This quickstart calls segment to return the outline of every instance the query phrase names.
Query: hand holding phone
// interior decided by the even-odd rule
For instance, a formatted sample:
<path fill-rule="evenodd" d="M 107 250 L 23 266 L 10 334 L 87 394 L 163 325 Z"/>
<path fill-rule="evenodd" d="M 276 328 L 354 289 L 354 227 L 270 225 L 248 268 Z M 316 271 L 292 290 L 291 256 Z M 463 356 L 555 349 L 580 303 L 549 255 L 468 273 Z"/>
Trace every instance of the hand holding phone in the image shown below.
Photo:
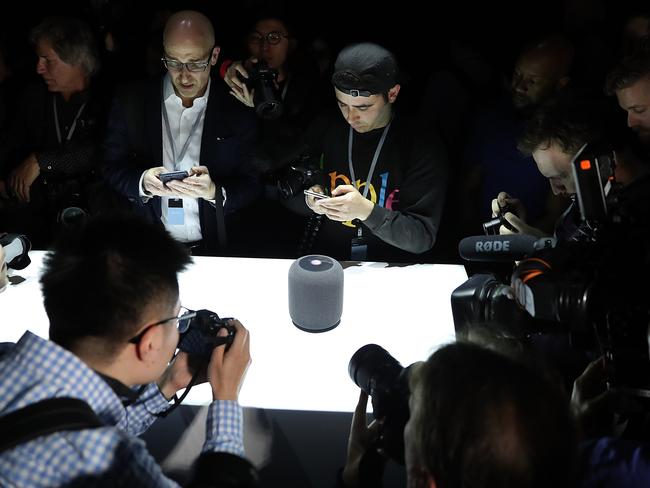
<path fill-rule="evenodd" d="M 157 176 L 165 186 L 169 182 L 175 180 L 182 180 L 188 177 L 189 175 L 188 171 L 175 171 L 173 172 L 161 173 L 157 175 Z"/>
<path fill-rule="evenodd" d="M 305 196 L 306 195 L 308 195 L 313 197 L 316 199 L 320 199 L 331 198 L 327 195 L 322 193 L 316 192 L 306 189 L 304 191 Z"/>

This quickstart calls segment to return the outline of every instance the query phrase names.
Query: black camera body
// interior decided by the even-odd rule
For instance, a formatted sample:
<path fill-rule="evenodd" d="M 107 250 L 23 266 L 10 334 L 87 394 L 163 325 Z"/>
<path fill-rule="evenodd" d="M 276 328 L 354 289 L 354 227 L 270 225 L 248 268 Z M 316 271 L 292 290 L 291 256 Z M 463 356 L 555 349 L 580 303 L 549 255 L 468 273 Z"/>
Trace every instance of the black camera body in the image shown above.
<path fill-rule="evenodd" d="M 277 86 L 278 70 L 269 67 L 267 62 L 263 59 L 255 63 L 247 70 L 248 74 L 248 79 L 240 76 L 240 80 L 245 84 L 249 91 L 254 90 L 253 99 L 254 106 L 257 114 L 260 118 L 271 120 L 276 119 L 282 115 L 283 111 L 283 105 L 281 96 L 278 92 Z"/>
<path fill-rule="evenodd" d="M 235 332 L 235 327 L 227 323 L 232 318 L 220 318 L 216 313 L 206 309 L 197 310 L 195 317 L 191 319 L 186 332 L 182 333 L 178 345 L 178 349 L 192 355 L 205 356 L 210 356 L 214 348 L 224 344 L 227 351 L 234 340 Z M 218 336 L 218 332 L 222 329 L 227 329 L 227 336 Z"/>
<path fill-rule="evenodd" d="M 309 159 L 305 157 L 288 166 L 287 166 L 274 175 L 275 182 L 278 194 L 281 199 L 286 200 L 296 196 L 303 195 L 303 191 L 315 185 L 323 185 L 323 174 L 321 170 L 301 165 Z"/>
<path fill-rule="evenodd" d="M 647 299 L 647 286 L 638 286 L 639 279 L 650 269 L 650 177 L 642 177 L 626 186 L 617 185 L 613 179 L 614 153 L 591 145 L 585 145 L 573 159 L 573 168 L 577 191 L 574 210 L 579 210 L 580 220 L 575 231 L 556 243 L 554 247 L 536 252 L 513 265 L 510 276 L 504 278 L 488 273 L 472 276 L 452 293 L 452 309 L 457 336 L 464 336 L 475 326 L 495 328 L 504 335 L 525 338 L 548 333 L 568 334 L 572 348 L 591 357 L 605 356 L 608 386 L 629 391 L 640 397 L 650 397 L 650 364 L 648 330 L 650 303 Z"/>
<path fill-rule="evenodd" d="M 348 369 L 349 374 L 354 383 L 371 397 L 374 417 L 383 420 L 382 430 L 375 449 L 381 449 L 396 462 L 404 464 L 404 443 L 403 436 L 404 428 L 409 418 L 409 399 L 410 395 L 409 378 L 410 366 L 405 368 L 383 348 L 374 344 L 367 344 L 356 351 L 349 362 Z"/>
<path fill-rule="evenodd" d="M 482 224 L 483 229 L 486 235 L 499 235 L 499 229 L 502 225 L 513 232 L 518 232 L 516 228 L 515 228 L 505 219 L 504 215 L 509 212 L 516 215 L 516 213 L 512 207 L 508 205 L 502 207 L 496 217 Z"/>

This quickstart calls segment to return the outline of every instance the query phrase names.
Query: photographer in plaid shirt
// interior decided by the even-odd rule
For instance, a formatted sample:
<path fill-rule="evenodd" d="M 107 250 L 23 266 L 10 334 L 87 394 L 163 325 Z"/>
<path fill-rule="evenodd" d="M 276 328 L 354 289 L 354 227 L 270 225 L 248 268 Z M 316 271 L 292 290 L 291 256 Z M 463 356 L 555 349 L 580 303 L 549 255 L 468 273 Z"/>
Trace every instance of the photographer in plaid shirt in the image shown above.
<path fill-rule="evenodd" d="M 45 308 L 50 321 L 49 340 L 43 339 L 28 331 L 0 354 L 0 417 L 45 399 L 57 397 L 70 397 L 84 400 L 103 423 L 102 427 L 71 431 L 60 431 L 25 442 L 0 453 L 0 487 L 83 486 L 176 486 L 175 482 L 166 477 L 137 435 L 145 431 L 161 413 L 170 408 L 169 399 L 188 384 L 193 374 L 186 354 L 180 351 L 172 360 L 179 338 L 177 326 L 181 312 L 177 276 L 191 261 L 185 247 L 177 242 L 162 228 L 130 216 L 96 218 L 77 233 L 58 243 L 46 258 L 41 280 Z M 242 410 L 238 402 L 238 393 L 250 360 L 248 331 L 236 320 L 232 320 L 237 332 L 229 351 L 220 346 L 213 351 L 207 370 L 207 380 L 211 385 L 214 399 L 209 408 L 203 450 L 195 465 L 194 486 L 244 486 L 232 481 L 242 473 L 255 479 L 253 466 L 244 459 Z"/>

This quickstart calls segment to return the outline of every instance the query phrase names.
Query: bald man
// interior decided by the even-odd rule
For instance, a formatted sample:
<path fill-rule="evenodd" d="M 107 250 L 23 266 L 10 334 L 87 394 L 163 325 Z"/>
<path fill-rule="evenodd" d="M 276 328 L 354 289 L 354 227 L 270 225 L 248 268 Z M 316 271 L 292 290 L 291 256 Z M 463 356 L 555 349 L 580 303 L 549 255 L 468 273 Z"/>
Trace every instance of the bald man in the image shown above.
<path fill-rule="evenodd" d="M 213 26 L 206 16 L 197 11 L 180 11 L 169 17 L 164 30 L 162 63 L 166 70 L 162 77 L 127 84 L 118 89 L 111 110 L 104 147 L 104 176 L 117 191 L 128 198 L 134 210 L 151 221 L 159 222 L 179 241 L 185 244 L 196 255 L 222 255 L 227 253 L 226 232 L 228 222 L 260 196 L 261 185 L 252 164 L 252 150 L 257 137 L 255 116 L 229 96 L 222 83 L 212 83 L 211 71 L 218 59 L 220 48 L 216 46 Z M 177 179 L 166 180 L 165 173 L 175 173 Z"/>

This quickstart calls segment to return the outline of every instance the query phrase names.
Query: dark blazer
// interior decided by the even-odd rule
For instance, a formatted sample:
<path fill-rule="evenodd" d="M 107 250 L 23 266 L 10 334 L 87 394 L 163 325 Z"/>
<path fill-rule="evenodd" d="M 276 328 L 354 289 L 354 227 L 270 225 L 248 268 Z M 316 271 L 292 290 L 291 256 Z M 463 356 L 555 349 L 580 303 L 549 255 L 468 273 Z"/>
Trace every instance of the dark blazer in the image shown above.
<path fill-rule="evenodd" d="M 161 222 L 161 199 L 155 196 L 144 203 L 139 195 L 139 179 L 146 169 L 162 165 L 162 133 L 163 127 L 161 105 L 163 85 L 161 76 L 122 86 L 117 89 L 110 111 L 104 145 L 103 175 L 112 187 L 130 200 L 136 212 L 155 222 Z M 224 210 L 227 217 L 249 205 L 261 195 L 261 186 L 259 177 L 252 164 L 252 156 L 257 137 L 257 123 L 254 112 L 241 104 L 228 94 L 223 80 L 212 78 L 204 122 L 200 155 L 200 163 L 208 168 L 212 180 L 225 188 L 227 197 Z M 215 250 L 217 246 L 215 207 L 207 201 L 199 198 L 199 213 L 203 238 L 209 250 Z"/>

